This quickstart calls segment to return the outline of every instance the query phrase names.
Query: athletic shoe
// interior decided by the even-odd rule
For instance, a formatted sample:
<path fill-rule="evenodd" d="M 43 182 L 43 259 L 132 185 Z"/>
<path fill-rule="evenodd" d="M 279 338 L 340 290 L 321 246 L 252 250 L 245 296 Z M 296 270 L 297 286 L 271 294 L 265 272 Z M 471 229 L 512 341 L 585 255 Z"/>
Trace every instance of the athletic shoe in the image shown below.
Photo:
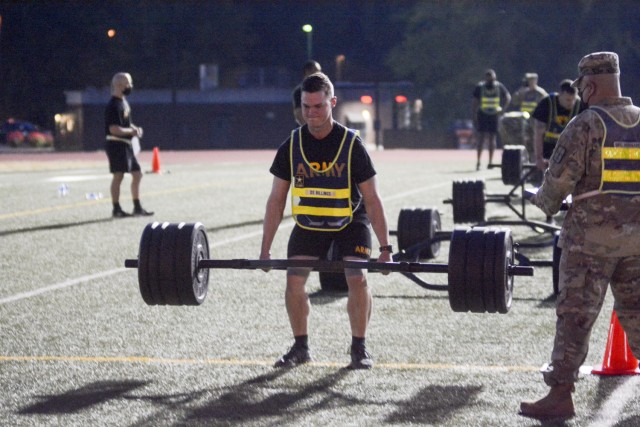
<path fill-rule="evenodd" d="M 312 361 L 309 349 L 293 345 L 287 353 L 282 356 L 275 362 L 274 367 L 279 368 L 287 368 L 292 367 Z"/>
<path fill-rule="evenodd" d="M 155 213 L 153 212 L 149 212 L 142 208 L 138 209 L 134 209 L 133 214 L 133 216 L 151 216 Z"/>
<path fill-rule="evenodd" d="M 373 359 L 371 355 L 363 345 L 359 347 L 351 347 L 351 362 L 348 366 L 349 369 L 371 369 L 373 366 Z"/>
<path fill-rule="evenodd" d="M 115 218 L 121 218 L 130 217 L 133 215 L 120 209 L 118 210 L 114 209 L 112 212 L 112 216 Z"/>

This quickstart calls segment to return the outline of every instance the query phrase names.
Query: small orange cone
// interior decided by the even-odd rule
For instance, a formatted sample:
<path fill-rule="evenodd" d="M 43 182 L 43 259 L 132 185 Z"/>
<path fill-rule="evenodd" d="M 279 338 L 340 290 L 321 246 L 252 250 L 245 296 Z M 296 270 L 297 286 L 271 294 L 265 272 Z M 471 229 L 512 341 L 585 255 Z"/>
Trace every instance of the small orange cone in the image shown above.
<path fill-rule="evenodd" d="M 159 150 L 157 146 L 153 148 L 152 168 L 152 172 L 155 173 L 160 173 L 160 167 Z"/>
<path fill-rule="evenodd" d="M 608 334 L 607 345 L 605 351 L 603 364 L 593 368 L 591 373 L 601 375 L 631 375 L 640 374 L 640 370 L 638 366 L 638 361 L 634 356 L 629 346 L 626 335 L 619 322 L 616 312 L 613 310 Z"/>

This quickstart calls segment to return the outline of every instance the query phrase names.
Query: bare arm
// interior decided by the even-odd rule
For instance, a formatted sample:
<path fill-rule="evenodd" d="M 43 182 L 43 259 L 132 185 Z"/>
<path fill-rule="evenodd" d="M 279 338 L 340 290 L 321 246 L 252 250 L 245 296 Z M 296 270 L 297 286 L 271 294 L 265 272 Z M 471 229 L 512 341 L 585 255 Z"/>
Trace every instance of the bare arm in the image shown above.
<path fill-rule="evenodd" d="M 109 130 L 112 135 L 122 137 L 134 137 L 136 136 L 141 138 L 143 131 L 141 127 L 134 126 L 133 124 L 129 127 L 124 127 L 117 125 L 113 124 L 109 126 Z"/>
<path fill-rule="evenodd" d="M 366 211 L 371 223 L 372 227 L 380 245 L 385 246 L 389 245 L 389 233 L 387 220 L 383 205 L 378 193 L 377 186 L 377 181 L 375 175 L 373 177 L 359 184 L 358 186 L 363 196 Z M 383 250 L 378 257 L 378 262 L 390 262 L 392 253 Z"/>
<path fill-rule="evenodd" d="M 260 259 L 270 259 L 270 249 L 284 214 L 290 182 L 274 176 L 272 185 L 272 189 L 267 201 L 263 225 L 263 233 L 260 256 Z"/>

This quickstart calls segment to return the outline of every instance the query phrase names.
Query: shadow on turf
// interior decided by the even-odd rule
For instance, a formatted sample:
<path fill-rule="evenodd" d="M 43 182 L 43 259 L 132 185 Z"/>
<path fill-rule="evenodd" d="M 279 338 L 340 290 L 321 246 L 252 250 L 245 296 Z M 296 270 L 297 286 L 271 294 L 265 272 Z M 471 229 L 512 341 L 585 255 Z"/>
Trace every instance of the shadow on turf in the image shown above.
<path fill-rule="evenodd" d="M 42 231 L 63 229 L 86 225 L 104 223 L 113 221 L 117 221 L 122 220 L 109 217 L 105 218 L 83 221 L 79 221 L 68 223 L 52 224 L 34 227 L 25 228 L 13 230 L 0 231 L 0 237 L 16 234 L 26 233 L 33 232 Z"/>
<path fill-rule="evenodd" d="M 398 409 L 387 417 L 385 421 L 392 424 L 405 423 L 409 424 L 416 423 L 431 425 L 440 425 L 450 419 L 452 414 L 455 414 L 458 410 L 470 407 L 475 405 L 474 401 L 476 397 L 482 390 L 482 386 L 471 386 L 467 387 L 457 386 L 445 386 L 433 385 L 424 388 L 409 400 L 405 401 L 397 402 Z"/>
<path fill-rule="evenodd" d="M 75 390 L 71 390 L 58 395 L 42 396 L 36 396 L 40 401 L 24 408 L 18 412 L 22 415 L 45 414 L 62 414 L 77 413 L 95 405 L 103 404 L 115 399 L 120 399 L 126 394 L 138 388 L 146 386 L 149 383 L 145 381 L 103 381 L 90 384 Z"/>
<path fill-rule="evenodd" d="M 288 369 L 278 369 L 248 380 L 239 384 L 223 388 L 221 394 L 201 407 L 187 412 L 183 422 L 189 424 L 194 423 L 198 425 L 223 425 L 248 423 L 262 420 L 266 421 L 278 419 L 278 423 L 290 423 L 299 417 L 303 418 L 308 416 L 309 410 L 318 411 L 336 406 L 357 404 L 352 397 L 345 396 L 335 391 L 336 386 L 350 371 L 343 369 L 310 383 L 301 382 L 299 387 L 289 386 L 285 388 L 272 382 L 292 371 Z M 304 401 L 318 401 L 310 408 Z M 219 390 L 207 390 L 207 394 L 216 393 Z"/>
<path fill-rule="evenodd" d="M 84 221 L 78 221 L 67 223 L 52 224 L 40 226 L 10 230 L 0 231 L 0 237 L 17 234 L 41 231 L 56 230 L 82 226 L 87 225 L 103 223 L 114 221 L 122 221 L 122 219 L 118 218 L 107 217 L 107 218 L 96 219 Z M 215 227 L 207 228 L 207 232 L 212 232 L 237 228 L 241 228 L 247 226 L 260 225 L 264 222 L 261 218 L 260 220 L 248 221 L 240 223 L 231 224 Z"/>

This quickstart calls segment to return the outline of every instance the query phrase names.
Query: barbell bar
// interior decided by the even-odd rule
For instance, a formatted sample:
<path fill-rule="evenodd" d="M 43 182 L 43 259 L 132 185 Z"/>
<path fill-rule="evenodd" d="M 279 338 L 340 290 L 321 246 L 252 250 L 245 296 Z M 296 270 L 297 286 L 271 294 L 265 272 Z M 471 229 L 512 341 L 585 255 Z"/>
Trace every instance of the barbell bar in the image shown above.
<path fill-rule="evenodd" d="M 261 260 L 239 259 L 209 259 L 209 240 L 202 223 L 182 223 L 154 222 L 146 226 L 140 239 L 138 258 L 125 260 L 125 268 L 138 268 L 138 280 L 142 298 L 148 305 L 201 305 L 208 294 L 209 269 L 265 269 L 282 270 L 294 267 L 310 268 L 317 271 L 341 272 L 349 268 L 376 271 L 415 273 L 448 273 L 448 289 L 450 305 L 455 312 L 495 312 L 506 313 L 511 305 L 513 286 L 513 276 L 532 276 L 535 270 L 530 266 L 519 266 L 514 264 L 513 240 L 509 229 L 473 228 L 458 228 L 452 233 L 448 264 L 409 262 L 340 261 L 285 259 Z"/>

